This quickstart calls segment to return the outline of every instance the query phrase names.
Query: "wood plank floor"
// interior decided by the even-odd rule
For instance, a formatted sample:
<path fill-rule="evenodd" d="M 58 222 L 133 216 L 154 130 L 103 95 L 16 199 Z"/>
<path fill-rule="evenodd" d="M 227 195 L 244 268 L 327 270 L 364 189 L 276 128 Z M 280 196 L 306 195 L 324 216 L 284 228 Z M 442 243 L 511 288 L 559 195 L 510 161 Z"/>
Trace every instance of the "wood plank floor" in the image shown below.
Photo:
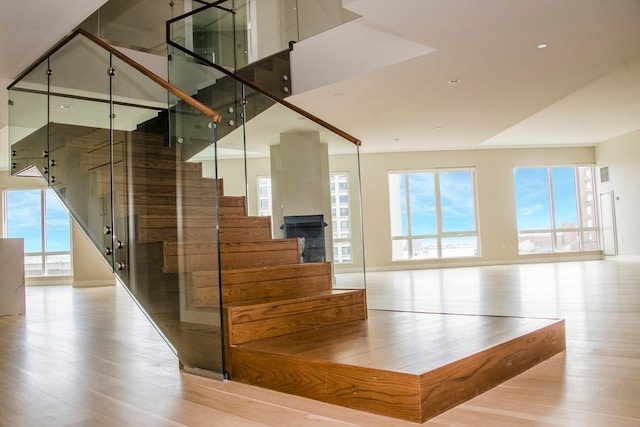
<path fill-rule="evenodd" d="M 178 372 L 176 358 L 122 288 L 73 289 L 66 287 L 28 288 L 27 315 L 0 317 L 0 426 L 292 426 L 413 426 L 417 424 L 388 418 L 232 382 L 223 383 Z M 574 426 L 623 427 L 640 425 L 640 258 L 585 262 L 489 267 L 368 274 L 368 308 L 425 313 L 472 314 L 566 319 L 567 350 L 491 390 L 427 422 L 424 426 Z"/>

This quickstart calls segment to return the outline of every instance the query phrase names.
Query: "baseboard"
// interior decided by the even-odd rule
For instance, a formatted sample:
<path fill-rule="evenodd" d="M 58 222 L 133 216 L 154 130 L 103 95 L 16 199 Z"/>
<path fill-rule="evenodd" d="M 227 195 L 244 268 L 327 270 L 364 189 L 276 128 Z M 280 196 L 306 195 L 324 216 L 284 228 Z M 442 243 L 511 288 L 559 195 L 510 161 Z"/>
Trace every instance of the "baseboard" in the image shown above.
<path fill-rule="evenodd" d="M 69 276 L 43 277 L 25 277 L 25 286 L 70 286 L 73 282 L 73 278 Z"/>
<path fill-rule="evenodd" d="M 103 280 L 95 280 L 77 281 L 73 281 L 72 285 L 74 288 L 93 287 L 115 286 L 116 283 L 114 279 L 107 279 Z"/>
<path fill-rule="evenodd" d="M 565 253 L 551 254 L 529 255 L 514 259 L 484 261 L 476 259 L 471 260 L 465 259 L 460 259 L 443 262 L 442 260 L 438 260 L 428 263 L 417 261 L 401 261 L 394 265 L 378 266 L 366 266 L 366 272 L 404 271 L 409 270 L 434 269 L 452 268 L 479 267 L 499 265 L 529 264 L 542 263 L 573 262 L 600 260 L 605 259 L 600 251 L 567 254 Z"/>

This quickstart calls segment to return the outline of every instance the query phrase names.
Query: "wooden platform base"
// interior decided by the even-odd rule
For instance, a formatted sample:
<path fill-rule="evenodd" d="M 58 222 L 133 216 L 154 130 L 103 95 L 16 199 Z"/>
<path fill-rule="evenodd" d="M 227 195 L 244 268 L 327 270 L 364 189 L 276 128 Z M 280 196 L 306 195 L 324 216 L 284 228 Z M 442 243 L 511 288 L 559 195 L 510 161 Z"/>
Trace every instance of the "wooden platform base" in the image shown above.
<path fill-rule="evenodd" d="M 505 317 L 456 315 L 369 310 L 369 319 L 231 346 L 230 359 L 234 380 L 343 406 L 415 422 L 423 422 L 501 383 L 565 349 L 564 320 Z"/>

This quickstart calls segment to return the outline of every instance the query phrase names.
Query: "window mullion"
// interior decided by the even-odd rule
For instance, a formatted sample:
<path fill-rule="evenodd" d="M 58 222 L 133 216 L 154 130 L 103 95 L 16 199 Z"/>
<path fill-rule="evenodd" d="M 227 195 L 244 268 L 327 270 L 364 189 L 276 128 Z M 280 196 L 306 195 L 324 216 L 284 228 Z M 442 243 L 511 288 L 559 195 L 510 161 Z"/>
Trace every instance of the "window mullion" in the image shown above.
<path fill-rule="evenodd" d="M 41 189 L 41 210 L 40 208 L 41 215 L 40 221 L 41 227 L 41 232 L 42 240 L 41 245 L 42 251 L 41 255 L 42 259 L 42 270 L 45 276 L 47 273 L 47 268 L 46 257 L 47 249 L 46 244 L 47 240 L 46 219 L 46 189 Z"/>
<path fill-rule="evenodd" d="M 552 252 L 557 252 L 556 237 L 555 211 L 554 201 L 553 180 L 552 168 L 547 168 L 548 182 L 548 187 L 550 212 L 551 238 Z"/>
<path fill-rule="evenodd" d="M 413 245 L 411 219 L 410 193 L 409 182 L 409 174 L 405 173 L 403 176 L 403 182 L 405 190 L 405 198 L 407 222 L 407 229 L 408 251 L 409 259 L 413 259 Z"/>
<path fill-rule="evenodd" d="M 436 222 L 437 238 L 436 236 L 438 258 L 442 258 L 442 236 L 443 232 L 442 228 L 441 207 L 441 197 L 439 176 L 439 172 L 434 172 L 434 186 L 435 210 Z"/>

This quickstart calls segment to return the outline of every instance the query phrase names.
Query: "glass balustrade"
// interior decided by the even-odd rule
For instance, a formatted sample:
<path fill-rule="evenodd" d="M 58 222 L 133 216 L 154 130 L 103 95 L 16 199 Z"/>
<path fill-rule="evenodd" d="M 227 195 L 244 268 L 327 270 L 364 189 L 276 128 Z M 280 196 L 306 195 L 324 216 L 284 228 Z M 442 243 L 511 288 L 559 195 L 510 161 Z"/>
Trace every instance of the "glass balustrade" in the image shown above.
<path fill-rule="evenodd" d="M 48 66 L 48 59 L 39 64 L 27 75 L 13 85 L 9 91 L 9 112 L 10 128 L 9 137 L 11 168 L 11 173 L 15 175 L 43 177 L 47 179 L 45 172 L 48 167 L 48 161 L 46 157 L 48 150 L 48 140 L 46 127 L 48 120 L 48 89 L 49 85 Z M 13 145 L 22 140 L 27 140 L 31 142 L 18 145 Z"/>
<path fill-rule="evenodd" d="M 208 61 L 232 71 L 238 70 L 245 66 L 289 48 L 289 42 L 297 40 L 296 2 L 292 0 L 262 0 L 258 2 L 247 0 L 219 1 L 192 11 L 169 21 L 169 30 L 168 39 L 174 44 Z"/>
<path fill-rule="evenodd" d="M 172 145 L 169 135 L 169 111 L 179 111 L 193 123 L 203 124 L 196 135 L 210 145 L 215 142 L 215 128 L 211 117 L 175 98 L 168 98 L 166 88 L 125 60 L 84 35 L 76 35 L 10 87 L 10 139 L 14 174 L 41 175 L 59 196 L 83 231 L 103 255 L 105 260 L 178 355 L 184 368 L 223 377 L 221 318 L 220 307 L 210 302 L 219 299 L 217 252 L 216 181 L 202 177 L 201 165 L 184 161 L 180 146 Z M 208 303 L 204 305 L 194 298 L 194 281 L 198 282 Z M 193 276 L 195 270 L 205 270 L 196 281 Z"/>
<path fill-rule="evenodd" d="M 360 193 L 359 147 L 349 136 L 287 103 L 261 92 L 253 85 L 244 83 L 231 73 L 226 73 L 179 49 L 170 50 L 170 60 L 169 76 L 172 83 L 188 90 L 193 97 L 223 113 L 223 118 L 217 126 L 217 144 L 210 144 L 195 136 L 203 126 L 189 117 L 176 112 L 173 140 L 185 147 L 189 162 L 201 163 L 204 175 L 221 183 L 220 193 L 227 197 L 243 197 L 245 215 L 251 217 L 270 216 L 270 239 L 300 238 L 301 246 L 300 262 L 331 262 L 334 287 L 339 288 L 357 288 L 365 286 L 362 224 Z M 223 258 L 220 265 L 222 272 L 237 267 Z M 319 219 L 320 226 L 306 224 Z M 286 222 L 297 222 L 295 228 Z"/>
<path fill-rule="evenodd" d="M 175 351 L 185 370 L 221 377 L 225 376 L 223 305 L 230 297 L 221 290 L 229 273 L 262 266 L 330 262 L 331 280 L 335 288 L 363 288 L 365 284 L 360 186 L 359 141 L 281 99 L 288 91 L 289 77 L 274 65 L 273 55 L 298 37 L 299 1 L 262 1 L 230 0 L 203 7 L 168 23 L 170 85 L 82 30 L 10 86 L 10 137 L 14 175 L 41 175 L 61 199 L 120 280 Z M 263 253 L 264 242 L 283 242 L 292 247 L 285 252 Z M 255 77 L 275 68 L 270 77 Z"/>

